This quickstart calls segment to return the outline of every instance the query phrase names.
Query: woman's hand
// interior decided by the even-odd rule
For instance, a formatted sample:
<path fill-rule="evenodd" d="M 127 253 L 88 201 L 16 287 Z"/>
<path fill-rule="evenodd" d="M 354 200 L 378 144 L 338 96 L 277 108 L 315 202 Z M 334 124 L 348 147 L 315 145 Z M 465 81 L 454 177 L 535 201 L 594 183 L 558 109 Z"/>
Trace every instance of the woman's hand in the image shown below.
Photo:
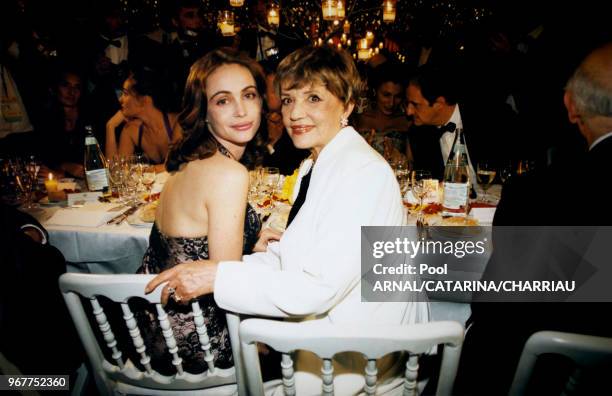
<path fill-rule="evenodd" d="M 269 228 L 265 228 L 261 233 L 258 240 L 253 249 L 254 252 L 265 252 L 270 241 L 277 241 L 281 239 L 282 233 L 281 233 Z"/>
<path fill-rule="evenodd" d="M 178 303 L 188 304 L 191 300 L 214 291 L 214 284 L 217 270 L 218 262 L 209 260 L 200 260 L 183 263 L 161 273 L 148 283 L 145 289 L 145 293 L 149 293 L 156 289 L 160 284 L 167 282 L 163 288 L 161 296 L 162 305 L 166 305 L 170 296 Z"/>

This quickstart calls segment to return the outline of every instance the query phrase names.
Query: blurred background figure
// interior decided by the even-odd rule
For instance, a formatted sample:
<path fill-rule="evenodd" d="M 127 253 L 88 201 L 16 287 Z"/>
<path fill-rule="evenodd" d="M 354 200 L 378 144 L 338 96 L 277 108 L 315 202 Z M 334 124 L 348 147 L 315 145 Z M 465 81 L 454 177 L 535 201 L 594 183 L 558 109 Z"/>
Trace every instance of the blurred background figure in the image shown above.
<path fill-rule="evenodd" d="M 408 141 L 408 131 L 412 123 L 403 111 L 402 104 L 404 97 L 405 85 L 399 65 L 386 62 L 375 68 L 368 82 L 371 89 L 371 104 L 369 108 L 355 117 L 355 127 L 377 151 L 383 155 L 387 160 L 396 162 L 400 161 L 412 163 L 412 155 Z"/>
<path fill-rule="evenodd" d="M 272 70 L 269 62 L 263 62 L 266 75 L 266 94 L 265 98 L 268 109 L 266 115 L 266 124 L 267 134 L 266 149 L 263 159 L 263 165 L 279 168 L 281 174 L 288 175 L 292 174 L 299 166 L 302 161 L 311 154 L 308 150 L 300 149 L 295 147 L 283 124 L 281 110 L 281 100 L 275 89 L 274 82 L 277 74 Z"/>
<path fill-rule="evenodd" d="M 83 99 L 83 80 L 79 72 L 69 67 L 64 67 L 58 70 L 49 90 L 49 98 L 42 113 L 40 122 L 36 127 L 36 140 L 39 155 L 45 166 L 41 167 L 40 176 L 46 178 L 49 172 L 53 172 L 54 176 L 61 177 L 67 176 L 80 177 L 84 176 L 83 164 L 84 152 L 85 126 L 90 125 L 91 121 L 90 113 Z"/>
<path fill-rule="evenodd" d="M 107 122 L 106 131 L 106 147 L 105 152 L 108 159 L 117 154 L 121 155 L 144 154 L 152 164 L 164 164 L 170 145 L 182 137 L 182 130 L 177 122 L 176 114 L 168 112 L 172 94 L 168 85 L 162 74 L 145 67 L 136 69 L 131 74 L 125 81 L 120 99 L 121 109 Z M 122 126 L 118 144 L 117 141 L 117 130 L 118 126 Z"/>

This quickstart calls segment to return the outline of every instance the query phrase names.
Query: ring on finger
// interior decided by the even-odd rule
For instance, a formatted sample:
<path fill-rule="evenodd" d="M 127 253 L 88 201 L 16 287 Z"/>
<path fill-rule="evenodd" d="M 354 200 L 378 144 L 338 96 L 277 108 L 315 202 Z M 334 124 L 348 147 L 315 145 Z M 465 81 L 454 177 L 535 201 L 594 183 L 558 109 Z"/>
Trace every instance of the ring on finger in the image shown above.
<path fill-rule="evenodd" d="M 180 302 L 182 299 L 179 295 L 175 293 L 173 296 L 173 298 L 176 302 Z"/>
<path fill-rule="evenodd" d="M 176 290 L 174 287 L 169 287 L 167 288 L 169 295 L 171 295 L 175 294 Z"/>

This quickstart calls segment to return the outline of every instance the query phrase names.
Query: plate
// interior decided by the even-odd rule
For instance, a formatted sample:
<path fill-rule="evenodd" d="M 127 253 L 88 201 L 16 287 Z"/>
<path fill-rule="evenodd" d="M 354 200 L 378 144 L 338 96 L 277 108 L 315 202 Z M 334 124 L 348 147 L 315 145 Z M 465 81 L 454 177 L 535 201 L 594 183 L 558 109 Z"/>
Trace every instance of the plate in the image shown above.
<path fill-rule="evenodd" d="M 132 226 L 137 227 L 147 228 L 152 226 L 154 221 L 145 221 L 141 218 L 143 207 L 141 207 L 135 212 L 131 215 L 128 216 L 126 220 L 128 224 Z"/>
<path fill-rule="evenodd" d="M 46 196 L 42 198 L 37 202 L 42 206 L 66 206 L 67 204 L 67 200 L 57 201 L 49 201 L 48 196 Z"/>

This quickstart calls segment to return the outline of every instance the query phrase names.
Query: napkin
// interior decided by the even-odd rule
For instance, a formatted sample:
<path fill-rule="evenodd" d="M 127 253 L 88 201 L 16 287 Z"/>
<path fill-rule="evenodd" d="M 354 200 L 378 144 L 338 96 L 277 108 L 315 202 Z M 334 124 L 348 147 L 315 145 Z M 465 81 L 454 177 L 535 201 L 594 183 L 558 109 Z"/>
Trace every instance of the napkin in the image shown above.
<path fill-rule="evenodd" d="M 81 208 L 72 208 L 66 209 L 62 208 L 56 211 L 50 219 L 45 223 L 49 225 L 71 226 L 90 227 L 98 227 L 105 224 L 109 220 L 118 214 L 117 212 L 108 212 L 108 206 L 102 206 L 96 203 L 88 204 Z"/>
<path fill-rule="evenodd" d="M 494 215 L 496 208 L 494 207 L 472 207 L 471 212 L 470 210 L 470 215 L 478 220 L 479 224 L 484 225 L 491 224 L 493 220 Z"/>

